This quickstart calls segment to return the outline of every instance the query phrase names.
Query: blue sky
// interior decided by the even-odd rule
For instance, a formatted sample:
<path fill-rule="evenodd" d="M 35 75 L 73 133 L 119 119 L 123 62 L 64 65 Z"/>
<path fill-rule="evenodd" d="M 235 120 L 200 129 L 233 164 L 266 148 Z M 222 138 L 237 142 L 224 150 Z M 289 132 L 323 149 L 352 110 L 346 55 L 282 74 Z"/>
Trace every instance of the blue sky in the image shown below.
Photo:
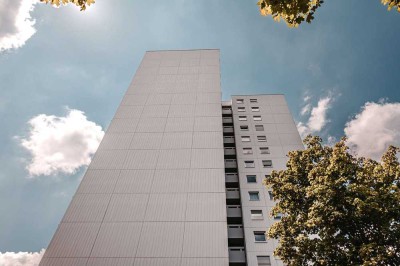
<path fill-rule="evenodd" d="M 205 0 L 201 1 L 179 0 L 163 1 L 99 0 L 84 13 L 72 5 L 57 9 L 45 4 L 36 4 L 30 14 L 35 21 L 36 33 L 18 48 L 4 49 L 0 54 L 0 122 L 2 126 L 0 133 L 0 252 L 39 251 L 47 246 L 85 170 L 82 166 L 74 173 L 58 169 L 50 174 L 30 175 L 27 169 L 32 158 L 32 151 L 21 145 L 23 139 L 33 141 L 29 120 L 42 114 L 55 123 L 51 115 L 65 118 L 68 127 L 72 108 L 84 112 L 79 121 L 93 129 L 93 139 L 101 135 L 92 122 L 106 129 L 146 50 L 210 48 L 219 48 L 221 52 L 221 70 L 223 98 L 227 100 L 233 94 L 272 93 L 284 93 L 296 122 L 303 134 L 310 133 L 321 135 L 328 143 L 346 134 L 352 144 L 361 155 L 377 157 L 388 144 L 400 145 L 400 48 L 400 14 L 395 11 L 388 12 L 379 0 L 328 0 L 317 12 L 314 23 L 301 25 L 298 29 L 290 29 L 282 22 L 277 24 L 269 17 L 260 17 L 256 1 Z M 13 18 L 9 10 L 0 6 L 0 23 L 7 16 Z M 0 29 L 3 36 L 7 29 Z M 4 0 L 11 6 L 12 0 Z"/>

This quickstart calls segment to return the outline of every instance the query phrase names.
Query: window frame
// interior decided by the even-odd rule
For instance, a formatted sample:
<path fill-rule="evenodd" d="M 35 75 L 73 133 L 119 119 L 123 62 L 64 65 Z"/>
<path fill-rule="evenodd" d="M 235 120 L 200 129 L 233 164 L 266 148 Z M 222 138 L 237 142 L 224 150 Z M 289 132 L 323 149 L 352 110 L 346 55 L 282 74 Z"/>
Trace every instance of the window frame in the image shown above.
<path fill-rule="evenodd" d="M 249 136 L 241 136 L 241 141 L 244 142 L 251 142 L 251 137 Z"/>
<path fill-rule="evenodd" d="M 258 99 L 251 98 L 249 101 L 251 102 L 249 103 L 258 103 Z"/>
<path fill-rule="evenodd" d="M 247 121 L 247 116 L 238 116 L 238 120 L 241 121 Z"/>
<path fill-rule="evenodd" d="M 252 184 L 257 183 L 257 175 L 246 175 L 246 179 L 247 183 Z M 249 177 L 254 177 L 254 182 L 250 182 L 249 179 L 250 181 Z"/>
<path fill-rule="evenodd" d="M 260 201 L 260 192 L 258 191 L 248 191 L 249 197 L 249 201 Z M 252 195 L 256 195 L 257 199 L 252 199 Z"/>
<path fill-rule="evenodd" d="M 264 129 L 264 125 L 260 124 L 262 125 L 255 125 L 255 131 L 266 131 Z"/>
<path fill-rule="evenodd" d="M 259 147 L 260 153 L 261 154 L 270 154 L 270 152 L 269 147 Z"/>
<path fill-rule="evenodd" d="M 263 169 L 264 168 L 272 168 L 273 166 L 272 160 L 262 160 Z"/>
<path fill-rule="evenodd" d="M 261 210 L 250 210 L 251 218 L 253 220 L 264 220 L 263 211 Z M 255 213 L 255 212 L 259 212 L 260 213 Z"/>
<path fill-rule="evenodd" d="M 241 125 L 239 126 L 241 131 L 249 131 L 249 126 L 247 125 Z"/>
<path fill-rule="evenodd" d="M 253 160 L 246 160 L 244 161 L 245 167 L 246 168 L 255 168 L 255 161 Z"/>
<path fill-rule="evenodd" d="M 243 147 L 242 149 L 242 153 L 245 155 L 249 155 L 253 154 L 253 151 L 251 147 Z"/>
<path fill-rule="evenodd" d="M 257 243 L 263 243 L 267 242 L 266 235 L 265 236 L 266 232 L 264 231 L 253 231 L 254 237 L 254 241 Z M 261 240 L 256 238 L 258 237 L 256 236 L 260 237 L 260 236 L 262 237 Z"/>
<path fill-rule="evenodd" d="M 244 104 L 244 99 L 236 99 L 236 103 L 239 104 Z"/>
<path fill-rule="evenodd" d="M 254 112 L 260 112 L 260 107 L 256 106 L 252 106 L 254 107 L 251 107 L 251 111 Z"/>
<path fill-rule="evenodd" d="M 262 121 L 262 117 L 260 115 L 257 115 L 253 116 L 253 121 Z"/>
<path fill-rule="evenodd" d="M 267 142 L 267 137 L 264 135 L 260 135 L 258 136 L 257 137 L 257 141 L 260 142 Z"/>

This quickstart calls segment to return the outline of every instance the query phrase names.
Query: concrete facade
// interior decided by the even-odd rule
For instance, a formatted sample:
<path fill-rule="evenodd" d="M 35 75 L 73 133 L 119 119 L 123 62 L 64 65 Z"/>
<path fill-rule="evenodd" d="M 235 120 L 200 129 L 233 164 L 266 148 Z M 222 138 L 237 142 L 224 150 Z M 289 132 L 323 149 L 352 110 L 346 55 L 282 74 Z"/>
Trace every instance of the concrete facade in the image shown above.
<path fill-rule="evenodd" d="M 285 155 L 290 150 L 304 148 L 283 95 L 233 96 L 231 104 L 221 105 L 219 50 L 191 50 L 187 51 L 151 51 L 146 53 L 108 129 L 41 262 L 40 266 L 65 265 L 175 266 L 282 265 L 280 261 L 273 258 L 274 240 L 257 241 L 256 236 L 265 231 L 276 219 L 269 217 L 269 212 L 274 203 L 268 192 L 262 185 L 262 178 L 274 169 L 284 169 L 286 161 Z M 230 108 L 230 115 L 224 115 L 224 108 Z M 254 161 L 248 168 L 249 161 Z"/>

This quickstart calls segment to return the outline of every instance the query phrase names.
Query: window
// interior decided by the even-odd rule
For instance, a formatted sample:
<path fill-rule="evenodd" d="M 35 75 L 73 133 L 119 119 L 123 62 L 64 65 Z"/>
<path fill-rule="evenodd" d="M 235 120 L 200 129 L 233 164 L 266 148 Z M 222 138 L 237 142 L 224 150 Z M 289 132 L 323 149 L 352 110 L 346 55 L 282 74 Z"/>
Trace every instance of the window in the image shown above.
<path fill-rule="evenodd" d="M 267 141 L 266 136 L 257 136 L 257 140 L 260 142 L 266 142 Z"/>
<path fill-rule="evenodd" d="M 250 142 L 251 141 L 250 136 L 241 136 L 242 143 L 243 142 Z"/>
<path fill-rule="evenodd" d="M 243 154 L 250 155 L 248 154 L 253 154 L 252 148 L 243 148 Z"/>
<path fill-rule="evenodd" d="M 247 116 L 240 116 L 238 117 L 239 121 L 247 121 Z"/>
<path fill-rule="evenodd" d="M 268 191 L 269 196 L 270 200 L 274 200 L 273 196 L 273 192 L 272 191 Z"/>
<path fill-rule="evenodd" d="M 260 153 L 263 154 L 270 154 L 269 147 L 260 147 L 259 150 L 260 148 Z"/>
<path fill-rule="evenodd" d="M 243 104 L 244 103 L 244 99 L 236 99 L 236 103 L 239 104 Z"/>
<path fill-rule="evenodd" d="M 272 167 L 272 160 L 262 160 L 263 167 L 266 168 Z"/>
<path fill-rule="evenodd" d="M 255 242 L 266 242 L 266 240 L 265 231 L 254 231 Z"/>
<path fill-rule="evenodd" d="M 274 219 L 281 219 L 282 218 L 282 214 L 281 213 L 277 213 L 274 217 Z"/>
<path fill-rule="evenodd" d="M 255 166 L 255 165 L 254 161 L 244 161 L 245 165 L 245 168 L 254 168 Z"/>
<path fill-rule="evenodd" d="M 257 99 L 250 99 L 250 103 L 257 103 L 258 102 Z"/>
<path fill-rule="evenodd" d="M 245 112 L 245 107 L 238 107 L 238 112 Z"/>
<path fill-rule="evenodd" d="M 251 219 L 255 219 L 253 220 L 259 219 L 263 219 L 263 215 L 262 210 L 251 210 Z"/>
<path fill-rule="evenodd" d="M 253 116 L 253 120 L 256 121 L 262 121 L 262 120 L 261 116 Z"/>
<path fill-rule="evenodd" d="M 243 131 L 248 131 L 249 130 L 248 125 L 240 125 L 240 130 Z"/>
<path fill-rule="evenodd" d="M 257 182 L 256 179 L 256 175 L 247 175 L 246 177 L 247 179 L 247 183 L 256 183 Z"/>
<path fill-rule="evenodd" d="M 248 192 L 249 194 L 249 200 L 252 201 L 258 201 L 260 200 L 259 196 L 259 192 L 257 191 L 250 191 Z"/>
<path fill-rule="evenodd" d="M 270 257 L 268 256 L 257 256 L 257 265 L 260 266 L 271 266 L 271 264 Z"/>
<path fill-rule="evenodd" d="M 255 125 L 255 130 L 258 131 L 264 131 L 264 126 L 262 125 Z"/>
<path fill-rule="evenodd" d="M 270 177 L 271 179 L 271 175 L 265 175 L 265 178 L 269 179 Z"/>
<path fill-rule="evenodd" d="M 260 111 L 259 107 L 251 107 L 252 112 L 259 112 Z"/>

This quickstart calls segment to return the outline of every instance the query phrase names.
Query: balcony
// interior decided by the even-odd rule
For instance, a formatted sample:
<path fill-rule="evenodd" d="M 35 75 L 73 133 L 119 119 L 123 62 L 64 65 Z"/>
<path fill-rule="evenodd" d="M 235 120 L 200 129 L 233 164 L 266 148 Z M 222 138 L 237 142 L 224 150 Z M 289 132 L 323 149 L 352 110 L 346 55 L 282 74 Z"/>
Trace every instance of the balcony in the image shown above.
<path fill-rule="evenodd" d="M 233 121 L 232 117 L 223 117 L 223 123 L 226 124 L 232 124 L 233 122 Z"/>
<path fill-rule="evenodd" d="M 232 113 L 232 109 L 230 108 L 223 107 L 222 110 L 222 114 L 225 115 L 231 115 Z"/>
<path fill-rule="evenodd" d="M 230 205 L 232 206 L 227 206 L 227 217 L 235 218 L 238 217 L 242 217 L 242 215 L 241 206 L 239 205 Z"/>
<path fill-rule="evenodd" d="M 235 183 L 239 182 L 238 175 L 236 174 L 226 174 L 225 177 L 225 182 L 228 183 Z"/>
<path fill-rule="evenodd" d="M 246 263 L 246 260 L 245 251 L 244 247 L 230 247 L 229 250 L 229 262 L 232 263 Z"/>
<path fill-rule="evenodd" d="M 238 188 L 227 188 L 226 191 L 226 197 L 228 200 L 231 199 L 240 199 L 240 193 Z"/>
<path fill-rule="evenodd" d="M 234 137 L 226 136 L 224 138 L 223 136 L 224 144 L 230 143 L 228 144 L 233 144 L 235 143 L 235 139 Z"/>
<path fill-rule="evenodd" d="M 228 147 L 224 148 L 224 155 L 236 155 L 236 149 L 233 147 Z"/>
<path fill-rule="evenodd" d="M 237 161 L 234 159 L 225 159 L 225 168 L 237 168 Z"/>
<path fill-rule="evenodd" d="M 244 238 L 243 227 L 243 225 L 239 224 L 237 225 L 229 225 L 228 228 L 228 238 Z"/>
<path fill-rule="evenodd" d="M 234 128 L 231 126 L 224 126 L 223 129 L 223 133 L 234 133 Z"/>

